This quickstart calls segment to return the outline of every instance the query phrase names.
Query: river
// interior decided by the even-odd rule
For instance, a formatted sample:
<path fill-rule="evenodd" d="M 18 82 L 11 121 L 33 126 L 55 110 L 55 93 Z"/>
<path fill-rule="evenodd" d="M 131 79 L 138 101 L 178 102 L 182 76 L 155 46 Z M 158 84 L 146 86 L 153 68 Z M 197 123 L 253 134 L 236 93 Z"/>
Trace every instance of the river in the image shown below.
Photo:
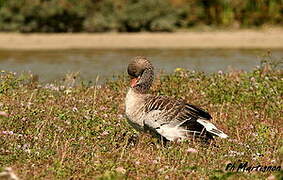
<path fill-rule="evenodd" d="M 123 73 L 126 73 L 126 69 L 129 62 L 133 57 L 140 55 L 148 57 L 152 62 L 156 68 L 156 71 L 164 71 L 168 73 L 172 72 L 177 68 L 181 68 L 209 73 L 221 71 L 227 72 L 232 69 L 250 71 L 260 64 L 262 59 L 270 59 L 266 57 L 269 51 L 265 50 L 243 50 L 211 49 L 207 50 L 203 49 L 175 50 L 162 49 L 120 50 L 87 50 L 56 50 L 48 51 L 44 50 L 40 51 L 24 51 L 0 50 L 0 70 L 12 71 L 17 73 L 28 72 L 38 75 L 41 82 L 49 82 L 63 78 L 66 73 L 75 72 L 79 72 L 81 79 L 93 81 L 98 76 L 103 80 L 107 78 L 111 78 L 115 75 Z M 278 49 L 276 50 L 269 50 L 274 61 L 283 60 L 283 50 Z"/>

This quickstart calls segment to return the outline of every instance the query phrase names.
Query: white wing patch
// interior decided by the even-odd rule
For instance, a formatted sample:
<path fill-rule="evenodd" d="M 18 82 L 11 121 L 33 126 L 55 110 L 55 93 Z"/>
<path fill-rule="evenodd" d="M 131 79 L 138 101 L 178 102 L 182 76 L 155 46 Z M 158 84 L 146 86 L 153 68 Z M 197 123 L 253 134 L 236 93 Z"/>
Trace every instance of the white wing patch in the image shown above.
<path fill-rule="evenodd" d="M 200 119 L 198 119 L 197 122 L 204 126 L 206 130 L 214 135 L 218 136 L 222 138 L 226 138 L 229 136 L 227 135 L 220 130 L 215 127 L 215 125 L 214 125 L 210 122 L 206 120 Z"/>
<path fill-rule="evenodd" d="M 152 110 L 154 111 L 150 111 L 145 117 L 144 115 L 145 120 L 144 123 L 150 127 L 154 129 L 156 129 L 157 133 L 158 133 L 165 138 L 170 141 L 173 141 L 179 139 L 185 139 L 186 137 L 186 130 L 182 127 L 180 127 L 177 125 L 172 124 L 172 123 L 173 122 L 169 123 L 164 122 L 164 120 L 162 116 L 164 112 L 159 110 Z"/>
<path fill-rule="evenodd" d="M 168 124 L 164 124 L 166 125 L 163 125 L 156 129 L 157 132 L 168 140 L 171 141 L 178 140 L 176 139 L 181 139 L 181 140 L 186 138 L 186 130 L 185 130 L 182 128 L 177 126 L 173 127 L 172 127 Z"/>

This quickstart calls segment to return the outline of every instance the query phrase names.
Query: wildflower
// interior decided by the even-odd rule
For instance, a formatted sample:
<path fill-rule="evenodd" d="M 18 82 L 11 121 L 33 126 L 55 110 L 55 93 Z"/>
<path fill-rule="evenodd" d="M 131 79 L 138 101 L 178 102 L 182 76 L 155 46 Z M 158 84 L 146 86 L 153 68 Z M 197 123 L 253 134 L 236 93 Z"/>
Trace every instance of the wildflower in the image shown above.
<path fill-rule="evenodd" d="M 104 133 L 103 131 L 101 135 L 104 136 L 110 134 L 106 131 L 104 131 Z"/>
<path fill-rule="evenodd" d="M 79 110 L 75 107 L 72 108 L 73 112 L 77 112 Z"/>
<path fill-rule="evenodd" d="M 119 114 L 118 117 L 119 119 L 123 119 L 124 116 L 121 114 Z"/>
<path fill-rule="evenodd" d="M 55 84 L 46 84 L 44 87 L 44 88 L 49 89 L 56 91 L 59 91 L 59 87 L 54 85 Z"/>
<path fill-rule="evenodd" d="M 183 71 L 185 70 L 182 68 L 176 68 L 174 72 L 178 72 Z"/>
<path fill-rule="evenodd" d="M 80 137 L 79 138 L 80 141 L 84 139 L 84 137 L 82 136 Z"/>
<path fill-rule="evenodd" d="M 103 106 L 99 108 L 101 109 L 99 110 L 103 110 L 102 111 L 107 109 L 107 108 Z"/>
<path fill-rule="evenodd" d="M 159 162 L 157 160 L 153 160 L 152 162 L 153 164 L 157 164 Z"/>
<path fill-rule="evenodd" d="M 69 94 L 73 91 L 69 89 L 65 90 L 64 93 L 68 95 Z"/>
<path fill-rule="evenodd" d="M 117 167 L 116 170 L 118 172 L 124 174 L 126 173 L 126 171 L 123 167 L 119 166 L 121 167 Z"/>
<path fill-rule="evenodd" d="M 256 152 L 258 153 L 254 153 L 253 156 L 256 157 L 263 157 L 264 155 L 260 153 Z"/>
<path fill-rule="evenodd" d="M 197 153 L 198 151 L 196 149 L 192 148 L 188 148 L 187 151 L 187 152 L 192 153 Z"/>
<path fill-rule="evenodd" d="M 28 102 L 27 105 L 28 109 L 30 109 L 32 104 L 34 103 Z"/>
<path fill-rule="evenodd" d="M 2 131 L 2 134 L 7 135 L 13 135 L 15 133 L 12 131 Z"/>
<path fill-rule="evenodd" d="M 8 117 L 9 116 L 8 113 L 4 112 L 5 111 L 0 111 L 0 116 Z"/>
<path fill-rule="evenodd" d="M 240 152 L 231 150 L 230 152 L 229 150 L 229 156 L 233 157 L 234 156 L 239 156 L 244 155 L 244 152 Z"/>

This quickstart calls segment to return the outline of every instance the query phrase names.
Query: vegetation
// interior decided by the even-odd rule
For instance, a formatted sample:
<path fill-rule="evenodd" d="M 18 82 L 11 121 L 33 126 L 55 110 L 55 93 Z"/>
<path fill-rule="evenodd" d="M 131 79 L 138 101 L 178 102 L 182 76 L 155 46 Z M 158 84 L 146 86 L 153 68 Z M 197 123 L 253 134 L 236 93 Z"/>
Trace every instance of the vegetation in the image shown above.
<path fill-rule="evenodd" d="M 266 24 L 279 25 L 283 23 L 283 5 L 282 0 L 220 0 L 145 0 L 141 1 L 135 0 L 82 0 L 78 1 L 74 0 L 0 0 L 0 31 L 38 32 L 94 32 L 117 31 L 126 32 L 149 31 L 172 31 L 182 28 L 186 29 L 191 27 L 203 25 L 211 25 L 217 27 L 240 27 L 261 26 Z"/>
<path fill-rule="evenodd" d="M 160 74 L 155 81 L 152 91 L 157 94 L 183 98 L 189 102 L 203 107 L 209 111 L 214 117 L 213 121 L 231 137 L 227 139 L 216 139 L 212 145 L 206 145 L 190 140 L 180 143 L 171 143 L 164 145 L 149 135 L 137 132 L 128 124 L 124 115 L 124 99 L 128 86 L 128 77 L 120 76 L 101 85 L 82 82 L 75 84 L 71 75 L 65 82 L 58 82 L 44 85 L 37 82 L 33 75 L 17 75 L 13 73 L 1 71 L 0 76 L 0 109 L 2 117 L 0 113 L 0 167 L 12 167 L 21 179 L 122 179 L 127 177 L 131 179 L 182 179 L 186 178 L 235 179 L 264 179 L 273 176 L 282 179 L 282 172 L 243 172 L 225 171 L 227 164 L 232 163 L 247 162 L 252 165 L 282 166 L 283 151 L 282 130 L 283 83 L 282 69 L 275 69 L 269 64 L 264 63 L 260 67 L 251 72 L 245 72 L 235 71 L 227 73 L 218 72 L 210 75 L 178 69 L 172 74 Z"/>

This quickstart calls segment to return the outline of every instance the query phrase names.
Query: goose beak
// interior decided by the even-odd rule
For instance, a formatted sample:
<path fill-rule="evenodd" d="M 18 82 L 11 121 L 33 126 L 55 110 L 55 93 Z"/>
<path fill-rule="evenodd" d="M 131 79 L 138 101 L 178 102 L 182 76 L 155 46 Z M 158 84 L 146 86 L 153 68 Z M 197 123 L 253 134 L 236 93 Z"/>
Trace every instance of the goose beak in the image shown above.
<path fill-rule="evenodd" d="M 131 86 L 132 88 L 136 86 L 140 78 L 141 77 L 139 77 L 131 79 Z"/>

